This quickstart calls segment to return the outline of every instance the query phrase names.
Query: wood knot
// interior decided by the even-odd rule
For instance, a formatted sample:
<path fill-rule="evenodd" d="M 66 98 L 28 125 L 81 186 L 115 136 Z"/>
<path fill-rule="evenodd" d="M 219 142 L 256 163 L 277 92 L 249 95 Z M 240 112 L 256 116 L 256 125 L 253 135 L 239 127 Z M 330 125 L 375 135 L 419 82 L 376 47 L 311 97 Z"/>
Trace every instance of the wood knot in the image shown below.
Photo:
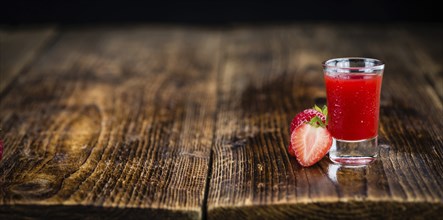
<path fill-rule="evenodd" d="M 36 178 L 27 182 L 21 183 L 15 185 L 10 188 L 10 191 L 14 193 L 25 197 L 29 197 L 40 196 L 44 194 L 46 194 L 52 190 L 52 181 L 42 178 Z"/>

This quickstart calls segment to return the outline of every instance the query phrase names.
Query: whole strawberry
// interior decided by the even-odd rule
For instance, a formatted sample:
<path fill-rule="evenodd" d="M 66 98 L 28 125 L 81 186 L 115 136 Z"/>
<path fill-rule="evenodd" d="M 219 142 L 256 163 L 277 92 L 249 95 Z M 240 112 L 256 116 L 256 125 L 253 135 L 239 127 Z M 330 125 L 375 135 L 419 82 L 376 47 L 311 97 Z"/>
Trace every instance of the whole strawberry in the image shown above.
<path fill-rule="evenodd" d="M 298 162 L 305 167 L 311 166 L 323 158 L 329 150 L 332 144 L 332 137 L 327 128 L 327 108 L 325 105 L 321 110 L 317 105 L 312 109 L 307 109 L 296 115 L 291 124 L 291 133 L 290 144 L 288 148 L 289 154 L 296 157 Z"/>
<path fill-rule="evenodd" d="M 328 113 L 327 110 L 327 106 L 323 106 L 323 108 L 321 109 L 316 105 L 311 109 L 306 109 L 304 110 L 300 113 L 295 116 L 292 121 L 290 127 L 290 133 L 292 133 L 294 129 L 301 125 L 301 124 L 309 122 L 310 120 L 316 116 L 317 116 L 321 119 L 323 123 L 326 123 L 326 117 Z"/>

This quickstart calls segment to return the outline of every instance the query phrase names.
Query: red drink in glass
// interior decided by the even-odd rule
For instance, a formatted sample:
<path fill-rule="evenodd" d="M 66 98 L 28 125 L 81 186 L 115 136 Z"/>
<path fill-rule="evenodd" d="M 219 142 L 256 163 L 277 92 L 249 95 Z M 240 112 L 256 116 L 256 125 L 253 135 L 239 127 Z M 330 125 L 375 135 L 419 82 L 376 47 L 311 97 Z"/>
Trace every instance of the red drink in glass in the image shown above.
<path fill-rule="evenodd" d="M 334 143 L 329 153 L 330 158 L 333 162 L 351 165 L 359 165 L 366 164 L 374 160 L 378 153 L 377 142 L 380 100 L 380 96 L 384 64 L 379 60 L 364 58 L 340 58 L 329 60 L 323 63 L 325 76 L 324 74 L 326 87 L 329 118 L 328 129 L 334 138 Z"/>
<path fill-rule="evenodd" d="M 336 77 L 325 75 L 325 79 L 327 91 L 328 110 L 330 117 L 334 119 L 329 121 L 328 128 L 331 133 L 335 138 L 345 140 L 361 140 L 375 137 L 378 133 L 378 126 L 380 95 L 382 76 L 377 74 L 371 75 L 356 75 L 345 76 L 336 76 Z"/>

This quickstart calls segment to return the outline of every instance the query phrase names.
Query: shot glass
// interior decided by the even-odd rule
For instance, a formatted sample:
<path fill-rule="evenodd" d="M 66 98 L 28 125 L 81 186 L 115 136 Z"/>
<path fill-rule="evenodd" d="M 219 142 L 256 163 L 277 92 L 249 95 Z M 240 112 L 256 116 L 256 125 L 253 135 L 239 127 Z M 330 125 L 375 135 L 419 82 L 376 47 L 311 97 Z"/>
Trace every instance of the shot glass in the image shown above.
<path fill-rule="evenodd" d="M 378 132 L 380 101 L 380 97 L 384 64 L 381 60 L 369 58 L 349 57 L 351 58 L 335 58 L 323 62 L 324 77 L 326 86 L 328 113 L 329 117 L 328 128 L 333 137 L 333 144 L 329 152 L 329 157 L 332 162 L 347 165 L 355 166 L 368 164 L 376 159 L 379 151 L 377 142 Z"/>

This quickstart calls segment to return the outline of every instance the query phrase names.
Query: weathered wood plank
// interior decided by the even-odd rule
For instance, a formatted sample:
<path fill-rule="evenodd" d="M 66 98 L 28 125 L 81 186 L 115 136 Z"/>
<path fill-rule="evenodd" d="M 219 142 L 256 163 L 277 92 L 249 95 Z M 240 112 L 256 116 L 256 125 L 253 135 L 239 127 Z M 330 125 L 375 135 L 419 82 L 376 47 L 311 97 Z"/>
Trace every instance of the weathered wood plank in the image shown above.
<path fill-rule="evenodd" d="M 201 217 L 204 194 L 207 179 L 216 104 L 216 76 L 219 45 L 219 37 L 217 32 L 196 29 L 188 32 L 185 28 L 139 27 L 120 28 L 90 28 L 65 30 L 58 41 L 18 80 L 11 91 L 1 100 L 0 113 L 0 125 L 5 132 L 5 153 L 0 165 L 0 218 L 72 218 L 91 215 L 91 218 L 146 218 L 151 219 L 176 218 L 197 219 Z"/>
<path fill-rule="evenodd" d="M 361 217 L 368 218 L 439 217 L 443 212 L 443 122 L 437 117 L 443 114 L 441 106 L 441 45 L 432 44 L 443 37 L 441 31 L 412 27 L 359 27 L 351 25 L 298 25 L 238 28 L 221 32 L 175 27 L 98 28 L 65 30 L 53 45 L 15 80 L 5 96 L 0 97 L 0 126 L 5 132 L 6 148 L 4 158 L 0 163 L 0 218 L 144 218 L 202 218 L 207 207 L 207 218 L 245 218 L 249 219 L 307 217 L 320 219 Z M 289 122 L 297 111 L 326 101 L 320 63 L 329 57 L 363 56 L 380 58 L 387 63 L 382 92 L 380 138 L 382 146 L 379 160 L 366 168 L 347 168 L 332 164 L 326 158 L 312 168 L 302 168 L 286 152 Z M 207 203 L 203 204 L 207 174 L 211 174 Z M 211 173 L 208 173 L 211 142 L 213 146 Z"/>
<path fill-rule="evenodd" d="M 45 28 L 25 29 L 0 29 L 0 95 L 7 86 L 8 86 L 21 70 L 33 60 L 55 35 L 55 29 L 50 27 Z"/>
<path fill-rule="evenodd" d="M 423 73 L 423 67 L 433 76 L 439 76 L 434 70 L 423 66 L 424 62 L 417 62 L 415 51 L 407 46 L 414 43 L 408 39 L 405 29 L 373 26 L 361 27 L 349 25 L 332 26 L 320 25 L 299 25 L 293 26 L 258 28 L 240 28 L 230 32 L 224 37 L 219 92 L 219 110 L 216 123 L 211 181 L 208 197 L 208 219 L 222 219 L 240 217 L 251 219 L 306 217 L 319 219 L 340 218 L 399 218 L 410 217 L 431 218 L 440 217 L 443 212 L 443 123 L 440 119 L 443 112 L 435 98 L 428 91 L 429 81 Z M 347 56 L 377 57 L 385 61 L 387 66 L 383 83 L 381 110 L 380 142 L 382 146 L 379 160 L 367 167 L 359 168 L 347 168 L 332 164 L 326 158 L 312 168 L 302 168 L 286 152 L 289 137 L 288 126 L 295 113 L 311 106 L 316 102 L 325 102 L 325 94 L 321 64 L 324 59 Z M 442 60 L 442 51 L 432 53 L 422 52 L 434 60 Z M 437 34 L 432 39 L 442 39 L 443 35 Z M 424 44 L 414 46 L 421 48 Z"/>

